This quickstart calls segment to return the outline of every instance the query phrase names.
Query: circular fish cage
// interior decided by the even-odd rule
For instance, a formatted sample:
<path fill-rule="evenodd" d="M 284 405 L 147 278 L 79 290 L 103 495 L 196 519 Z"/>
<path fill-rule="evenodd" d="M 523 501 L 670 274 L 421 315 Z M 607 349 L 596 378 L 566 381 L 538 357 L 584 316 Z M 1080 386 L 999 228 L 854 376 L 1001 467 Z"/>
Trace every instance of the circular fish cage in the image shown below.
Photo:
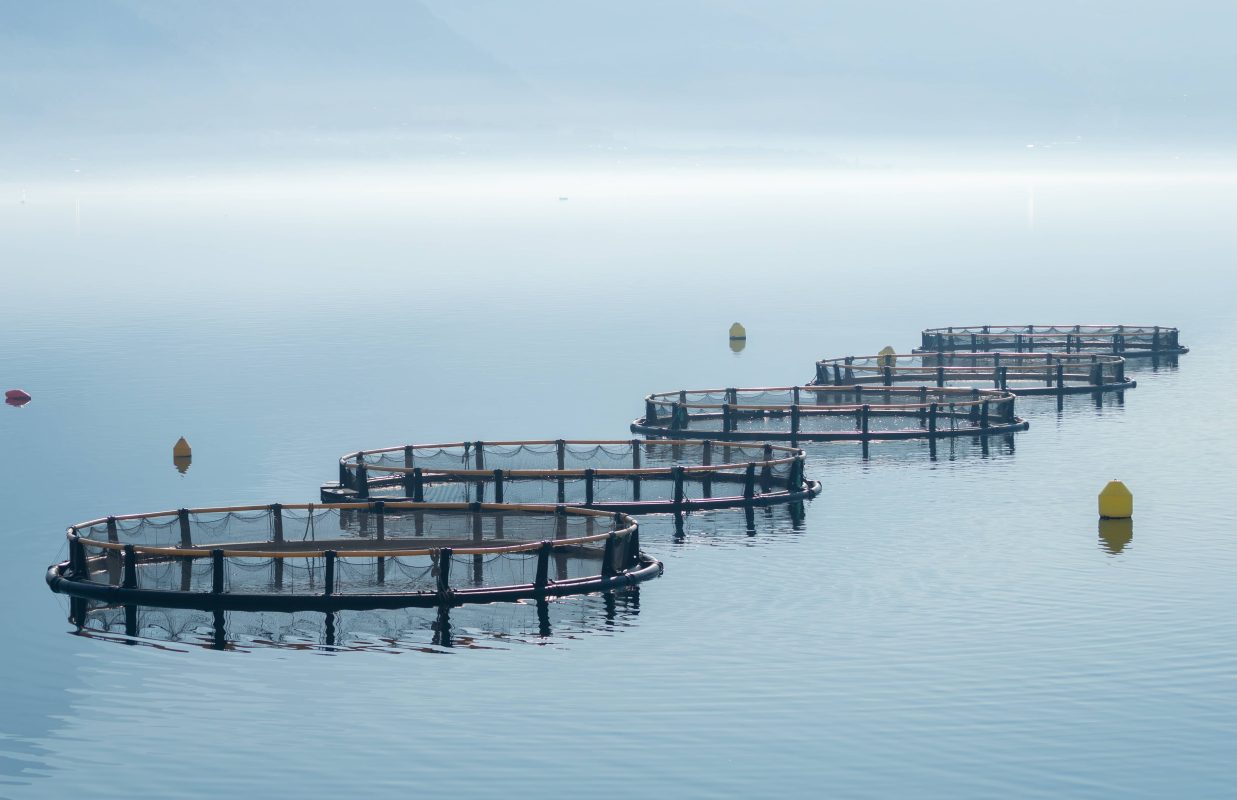
<path fill-rule="evenodd" d="M 1110 354 L 1127 357 L 1180 355 L 1188 352 L 1188 348 L 1179 344 L 1179 330 L 1174 327 L 1119 325 L 984 325 L 925 329 L 921 335 L 921 346 L 914 352 L 967 351 L 1039 352 L 1088 353 Z"/>
<path fill-rule="evenodd" d="M 653 437 L 716 439 L 739 441 L 787 440 L 791 442 L 858 441 L 992 435 L 1027 429 L 1030 424 L 1015 415 L 1015 395 L 1008 391 L 975 389 L 853 385 L 824 387 L 804 386 L 693 390 L 652 394 L 645 398 L 645 416 L 632 422 L 631 431 Z"/>
<path fill-rule="evenodd" d="M 1135 387 L 1137 383 L 1125 376 L 1125 358 L 1107 354 L 1003 352 L 946 352 L 936 353 L 890 354 L 827 359 L 817 362 L 813 385 L 837 386 L 870 385 L 892 386 L 901 383 L 946 387 L 988 385 L 995 389 L 1011 391 L 1018 395 L 1056 395 L 1124 390 Z"/>
<path fill-rule="evenodd" d="M 661 575 L 662 564 L 639 551 L 638 525 L 627 515 L 561 506 L 405 503 L 372 503 L 248 506 L 191 509 L 109 517 L 81 523 L 68 529 L 69 560 L 49 567 L 46 578 L 52 591 L 106 603 L 240 611 L 355 610 L 521 600 L 620 589 Z"/>
<path fill-rule="evenodd" d="M 339 482 L 324 485 L 320 491 L 325 502 L 347 502 L 370 498 L 436 502 L 555 503 L 612 511 L 655 513 L 781 503 L 811 498 L 820 492 L 820 484 L 804 476 L 805 454 L 797 448 L 770 444 L 736 444 L 696 440 L 651 441 L 633 440 L 543 440 L 409 445 L 350 453 L 339 460 Z"/>

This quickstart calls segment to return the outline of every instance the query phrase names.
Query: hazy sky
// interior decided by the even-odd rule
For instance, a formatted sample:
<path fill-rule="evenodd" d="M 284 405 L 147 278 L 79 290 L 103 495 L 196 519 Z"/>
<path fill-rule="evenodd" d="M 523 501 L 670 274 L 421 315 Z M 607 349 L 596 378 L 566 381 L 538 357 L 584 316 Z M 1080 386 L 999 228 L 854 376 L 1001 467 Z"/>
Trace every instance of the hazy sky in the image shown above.
<path fill-rule="evenodd" d="M 1235 120 L 1237 52 L 1229 39 L 1237 24 L 1237 3 L 1215 1 L 1057 0 L 1026 4 L 971 0 L 848 0 L 553 2 L 546 0 L 355 0 L 0 0 L 0 125 L 9 158 L 71 143 L 89 153 L 173 141 L 272 154 L 310 144 L 361 155 L 422 154 L 714 147 L 777 149 L 787 142 L 886 141 L 981 144 L 997 148 L 1082 141 L 1089 146 L 1225 146 Z"/>

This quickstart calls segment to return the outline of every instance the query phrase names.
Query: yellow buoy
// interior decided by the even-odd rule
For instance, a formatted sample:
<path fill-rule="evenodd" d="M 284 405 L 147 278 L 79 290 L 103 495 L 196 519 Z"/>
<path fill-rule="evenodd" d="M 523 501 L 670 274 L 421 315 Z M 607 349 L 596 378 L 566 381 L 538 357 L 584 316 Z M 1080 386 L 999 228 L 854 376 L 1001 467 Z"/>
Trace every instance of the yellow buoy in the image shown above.
<path fill-rule="evenodd" d="M 737 339 L 731 338 L 729 342 L 729 346 L 733 353 L 740 353 L 745 349 L 746 343 L 746 338 Z"/>
<path fill-rule="evenodd" d="M 895 366 L 896 360 L 896 350 L 891 346 L 887 346 L 878 352 L 878 365 L 883 368 L 887 366 L 891 367 Z"/>
<path fill-rule="evenodd" d="M 735 322 L 730 326 L 729 333 L 729 338 L 732 340 L 746 340 L 746 332 L 744 327 L 739 322 Z"/>
<path fill-rule="evenodd" d="M 1125 519 L 1132 518 L 1133 500 L 1131 491 L 1119 480 L 1114 479 L 1105 486 L 1098 496 L 1099 517 L 1106 519 Z"/>
<path fill-rule="evenodd" d="M 185 474 L 190 466 L 192 459 L 192 454 L 190 446 L 184 437 L 180 437 L 173 447 L 173 463 L 175 467 L 181 474 Z"/>

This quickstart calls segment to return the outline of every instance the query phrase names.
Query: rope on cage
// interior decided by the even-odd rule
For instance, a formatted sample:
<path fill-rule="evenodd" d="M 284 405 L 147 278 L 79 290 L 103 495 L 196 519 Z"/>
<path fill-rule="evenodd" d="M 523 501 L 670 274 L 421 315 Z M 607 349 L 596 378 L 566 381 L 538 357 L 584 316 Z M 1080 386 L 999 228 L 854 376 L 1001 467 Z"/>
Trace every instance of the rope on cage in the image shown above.
<path fill-rule="evenodd" d="M 313 503 L 308 504 L 305 529 L 302 534 L 302 541 L 311 541 L 315 540 L 314 523 Z"/>

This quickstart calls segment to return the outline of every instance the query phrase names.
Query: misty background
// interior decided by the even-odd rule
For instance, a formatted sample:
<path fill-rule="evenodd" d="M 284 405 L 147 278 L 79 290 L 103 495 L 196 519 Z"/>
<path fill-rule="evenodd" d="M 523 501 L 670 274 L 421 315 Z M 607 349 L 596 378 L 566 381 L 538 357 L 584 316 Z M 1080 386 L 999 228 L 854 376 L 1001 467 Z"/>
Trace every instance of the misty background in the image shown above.
<path fill-rule="evenodd" d="M 100 170 L 165 159 L 380 158 L 602 158 L 806 159 L 827 164 L 872 166 L 901 154 L 945 153 L 1026 160 L 1028 150 L 1098 156 L 1126 150 L 1167 158 L 1222 151 L 1229 143 L 1234 120 L 1237 6 L 1221 2 L 1152 3 L 1109 0 L 1015 4 L 968 0 L 934 2 L 690 0 L 622 3 L 473 0 L 365 0 L 346 4 L 322 0 L 39 0 L 0 0 L 0 170 L 33 172 L 70 158 Z"/>
<path fill-rule="evenodd" d="M 516 786 L 536 797 L 578 797 L 654 785 L 676 798 L 745 795 L 978 797 L 1228 797 L 1237 779 L 1229 749 L 1237 733 L 1237 641 L 1230 632 L 1237 563 L 1228 480 L 1237 430 L 1208 391 L 1234 381 L 1237 171 L 1231 157 L 1237 5 L 1223 2 L 856 0 L 842 2 L 375 0 L 0 0 L 0 390 L 23 388 L 33 401 L 0 409 L 0 542 L 0 796 L 368 796 L 394 786 L 430 786 L 461 800 Z M 639 614 L 606 621 L 602 635 L 468 624 L 471 645 L 424 654 L 434 625 L 367 613 L 339 627 L 407 654 L 321 650 L 295 625 L 285 647 L 118 646 L 78 634 L 43 580 L 48 564 L 66 556 L 65 525 L 110 513 L 315 499 L 343 453 L 410 442 L 626 437 L 648 391 L 803 382 L 817 359 L 914 347 L 925 326 L 1120 322 L 1179 326 L 1192 352 L 1179 363 L 1130 365 L 1140 385 L 1125 398 L 1018 404 L 1031 430 L 991 449 L 959 438 L 933 461 L 919 444 L 818 448 L 807 471 L 826 485 L 798 527 L 782 513 L 688 515 L 682 537 L 668 517 L 641 522 L 641 544 L 668 567 L 641 595 Z M 1095 523 L 1095 492 L 1114 476 L 1127 481 L 1139 499 L 1133 539 L 1114 549 Z M 599 598 L 564 606 L 589 630 Z M 195 455 L 183 474 L 169 452 L 182 435 Z M 735 320 L 747 326 L 746 348 L 734 352 L 727 331 Z M 210 634 L 168 618 L 189 642 Z M 282 620 L 261 636 L 283 644 Z"/>

